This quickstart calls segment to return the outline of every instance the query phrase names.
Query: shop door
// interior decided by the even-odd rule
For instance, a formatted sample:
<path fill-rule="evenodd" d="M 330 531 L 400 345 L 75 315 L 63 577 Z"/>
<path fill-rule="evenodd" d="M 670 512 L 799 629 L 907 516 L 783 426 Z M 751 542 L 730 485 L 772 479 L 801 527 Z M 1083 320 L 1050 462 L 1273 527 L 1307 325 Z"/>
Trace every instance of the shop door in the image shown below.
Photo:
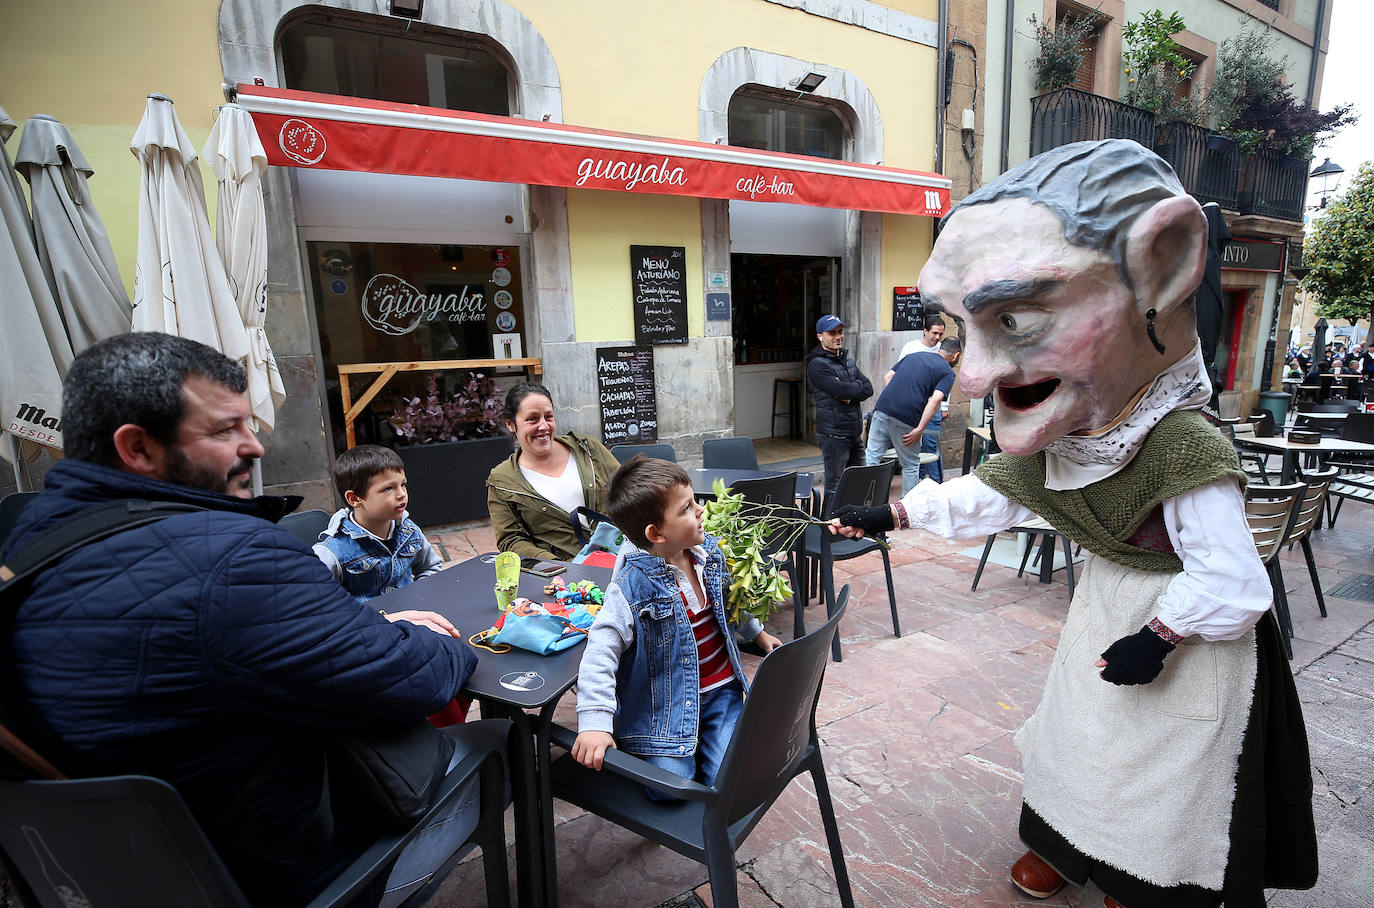
<path fill-rule="evenodd" d="M 1246 309 L 1248 291 L 1224 291 L 1223 296 L 1223 312 L 1221 334 L 1218 344 L 1216 368 L 1217 374 L 1222 380 L 1222 387 L 1216 391 L 1234 388 L 1244 314 Z"/>
<path fill-rule="evenodd" d="M 814 436 L 814 408 L 805 387 L 803 358 L 816 344 L 814 325 L 822 314 L 837 311 L 838 257 L 753 254 L 736 254 L 731 257 L 732 271 L 735 402 L 736 433 L 756 439 L 788 433 L 788 421 L 780 415 L 775 430 L 772 419 L 775 386 L 779 409 L 787 409 L 788 393 L 775 382 L 792 377 L 801 381 L 801 398 L 806 415 L 802 422 L 803 436 Z"/>

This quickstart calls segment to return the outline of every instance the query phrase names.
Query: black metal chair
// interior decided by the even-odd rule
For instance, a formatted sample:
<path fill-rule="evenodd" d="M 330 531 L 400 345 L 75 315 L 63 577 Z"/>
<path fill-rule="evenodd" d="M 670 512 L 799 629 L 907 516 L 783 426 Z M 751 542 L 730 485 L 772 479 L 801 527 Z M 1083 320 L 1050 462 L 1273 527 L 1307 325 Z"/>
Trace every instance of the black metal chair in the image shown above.
<path fill-rule="evenodd" d="M 1031 520 L 1010 528 L 1006 532 L 1029 535 L 1016 576 L 1023 576 L 1027 563 L 1040 537 L 1040 551 L 1036 558 L 1036 563 L 1048 567 L 1042 567 L 1042 577 L 1048 577 L 1053 571 L 1055 547 L 1061 540 L 1065 554 L 1066 574 L 1070 599 L 1073 595 L 1075 586 L 1074 561 L 1075 554 L 1073 541 L 1042 518 L 1037 517 Z M 986 540 L 983 552 L 971 584 L 971 590 L 976 590 L 987 560 L 996 541 L 998 534 L 990 534 Z"/>
<path fill-rule="evenodd" d="M 601 772 L 590 770 L 566 755 L 552 765 L 554 795 L 708 867 L 713 906 L 735 908 L 739 905 L 735 852 L 795 777 L 811 773 L 842 906 L 853 908 L 853 899 L 815 726 L 815 710 L 826 667 L 826 652 L 846 608 L 850 589 L 842 587 L 833 614 L 822 627 L 773 651 L 761 662 L 715 781 L 709 787 L 669 773 L 618 749 L 607 750 Z M 551 730 L 554 743 L 570 749 L 577 735 L 571 730 L 554 724 Z M 646 796 L 645 786 L 680 801 L 653 801 Z"/>
<path fill-rule="evenodd" d="M 673 447 L 665 443 L 657 443 L 655 444 L 620 444 L 611 447 L 611 454 L 622 464 L 638 454 L 642 454 L 649 457 L 673 462 L 677 462 L 677 456 Z"/>
<path fill-rule="evenodd" d="M 80 906 L 194 905 L 209 908 L 249 908 L 249 903 L 175 789 L 164 781 L 145 776 L 119 776 L 53 781 L 0 781 L 0 850 L 22 902 L 32 908 L 72 908 Z M 344 906 L 389 871 L 403 848 L 476 777 L 481 781 L 481 816 L 470 842 L 482 847 L 488 906 L 510 905 L 504 826 L 505 786 L 502 758 L 496 750 L 477 749 L 451 770 L 427 815 L 406 833 L 380 837 L 306 907 Z M 402 905 L 419 906 L 433 893 L 433 882 L 409 897 Z M 434 880 L 446 875 L 463 852 L 462 848 Z"/>
<path fill-rule="evenodd" d="M 1305 473 L 1303 477 L 1308 486 L 1297 506 L 1293 521 L 1284 542 L 1291 552 L 1293 544 L 1301 544 L 1321 616 L 1326 618 L 1327 610 L 1310 541 L 1310 534 L 1320 526 L 1329 490 L 1339 473 L 1335 466 L 1322 471 Z"/>
<path fill-rule="evenodd" d="M 795 509 L 797 473 L 789 472 L 776 477 L 736 481 L 730 488 L 731 492 L 741 494 L 746 502 L 757 505 L 777 505 Z M 797 620 L 801 610 L 797 605 L 799 601 L 804 608 L 803 590 L 798 586 L 798 545 L 782 550 L 782 533 L 778 532 L 766 539 L 762 553 L 765 558 L 781 557 L 782 569 L 787 575 L 792 585 L 794 604 L 794 639 L 805 634 L 804 624 Z"/>
<path fill-rule="evenodd" d="M 0 501 L 0 550 L 3 550 L 4 544 L 17 521 L 22 511 L 32 499 L 40 493 L 34 492 L 16 492 L 5 496 Z"/>
<path fill-rule="evenodd" d="M 888 593 L 894 636 L 901 635 L 889 554 L 885 545 L 876 538 L 851 539 L 832 534 L 826 527 L 809 526 L 804 534 L 800 550 L 805 560 L 815 559 L 820 566 L 819 591 L 827 608 L 827 615 L 833 614 L 834 595 L 833 562 L 856 558 L 874 551 L 881 552 Z M 896 463 L 890 462 L 873 466 L 849 467 L 843 471 L 826 516 L 847 505 L 869 506 L 888 504 Z M 810 596 L 810 589 L 803 589 L 801 597 L 794 600 L 794 631 L 805 633 L 803 609 Z M 842 661 L 840 639 L 837 633 L 832 643 L 832 654 L 835 661 Z M 801 571 L 805 583 L 809 577 L 809 565 L 803 565 Z"/>
<path fill-rule="evenodd" d="M 287 531 L 310 547 L 319 541 L 319 534 L 326 529 L 332 515 L 328 512 L 317 508 L 286 515 L 278 522 L 278 526 Z"/>
<path fill-rule="evenodd" d="M 720 439 L 709 439 L 703 442 L 702 451 L 704 469 L 730 469 L 757 470 L 759 466 L 752 438 L 741 436 L 734 436 Z"/>

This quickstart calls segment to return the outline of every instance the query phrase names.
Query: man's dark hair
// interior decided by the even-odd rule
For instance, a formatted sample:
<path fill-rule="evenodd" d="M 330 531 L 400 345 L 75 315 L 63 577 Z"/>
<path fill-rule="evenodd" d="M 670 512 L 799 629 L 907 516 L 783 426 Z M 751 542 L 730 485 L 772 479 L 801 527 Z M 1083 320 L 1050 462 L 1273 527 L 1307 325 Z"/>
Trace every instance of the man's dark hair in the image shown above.
<path fill-rule="evenodd" d="M 644 549 L 650 546 L 644 531 L 649 525 L 661 523 L 665 515 L 668 495 L 671 491 L 682 486 L 691 486 L 690 478 L 683 468 L 676 463 L 647 457 L 639 454 L 620 466 L 610 479 L 606 493 L 606 513 L 618 528 L 637 546 Z"/>
<path fill-rule="evenodd" d="M 156 332 L 135 332 L 102 340 L 75 357 L 63 384 L 62 418 L 65 456 L 108 466 L 120 465 L 112 436 L 122 424 L 138 425 L 160 444 L 174 444 L 185 409 L 183 386 L 193 376 L 220 384 L 239 394 L 247 389 L 247 377 L 242 367 L 219 351 L 193 340 Z"/>
<path fill-rule="evenodd" d="M 398 471 L 404 473 L 404 464 L 395 450 L 375 445 L 360 445 L 345 451 L 336 459 L 333 474 L 337 489 L 342 498 L 349 490 L 364 498 L 372 479 L 386 471 Z"/>
<path fill-rule="evenodd" d="M 940 353 L 952 355 L 958 353 L 962 350 L 962 341 L 957 337 L 946 337 L 941 340 L 938 348 Z"/>
<path fill-rule="evenodd" d="M 1162 158 L 1131 139 L 1113 139 L 1066 144 L 1036 155 L 962 199 L 941 221 L 942 228 L 955 213 L 970 206 L 1019 197 L 1052 209 L 1063 222 L 1066 242 L 1109 253 L 1127 287 L 1133 287 L 1125 259 L 1125 247 L 1134 220 L 1162 200 L 1187 194 L 1172 168 Z"/>
<path fill-rule="evenodd" d="M 937 326 L 946 327 L 946 323 L 940 315 L 936 314 L 929 314 L 924 317 L 923 330 L 928 330 Z"/>
<path fill-rule="evenodd" d="M 513 423 L 521 405 L 526 398 L 533 395 L 543 396 L 552 404 L 552 396 L 549 390 L 542 384 L 531 382 L 520 382 L 510 388 L 506 396 L 503 411 L 504 420 Z"/>

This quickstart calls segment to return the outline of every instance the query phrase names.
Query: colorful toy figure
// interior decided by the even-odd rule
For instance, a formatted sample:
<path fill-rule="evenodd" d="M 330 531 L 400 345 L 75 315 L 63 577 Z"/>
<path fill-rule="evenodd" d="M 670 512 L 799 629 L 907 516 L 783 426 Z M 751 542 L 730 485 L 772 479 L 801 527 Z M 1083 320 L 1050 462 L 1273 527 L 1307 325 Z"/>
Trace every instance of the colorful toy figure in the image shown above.
<path fill-rule="evenodd" d="M 581 604 L 586 606 L 586 611 L 592 615 L 596 614 L 603 600 L 603 592 L 592 580 L 580 580 L 570 586 L 562 576 L 555 578 L 544 587 L 544 592 L 555 597 L 558 602 L 566 605 Z"/>
<path fill-rule="evenodd" d="M 1264 904 L 1264 888 L 1308 888 L 1317 880 L 1307 739 L 1292 677 L 1270 609 L 1272 592 L 1245 521 L 1242 475 L 1231 445 L 1197 411 L 1212 395 L 1195 330 L 1193 294 L 1204 272 L 1204 215 L 1165 162 L 1133 141 L 1114 140 L 1062 146 L 1031 159 L 966 198 L 950 214 L 919 279 L 923 300 L 956 318 L 966 347 L 959 382 L 971 399 L 996 394 L 996 436 L 1005 454 L 942 486 L 923 480 L 895 505 L 841 510 L 835 530 L 850 535 L 916 525 L 958 540 L 995 533 L 1040 514 L 1088 553 L 1038 709 L 1017 735 L 1024 776 L 1020 835 L 1030 850 L 1012 867 L 1012 881 L 1029 895 L 1047 899 L 1067 880 L 1098 883 L 1112 904 L 1135 908 Z"/>

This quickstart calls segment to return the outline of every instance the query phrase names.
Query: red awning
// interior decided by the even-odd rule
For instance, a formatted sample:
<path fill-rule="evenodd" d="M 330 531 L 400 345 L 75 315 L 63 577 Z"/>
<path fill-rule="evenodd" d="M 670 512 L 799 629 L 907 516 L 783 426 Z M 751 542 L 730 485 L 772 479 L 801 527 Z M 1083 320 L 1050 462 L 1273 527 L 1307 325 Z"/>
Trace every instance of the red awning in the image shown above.
<path fill-rule="evenodd" d="M 950 180 L 940 175 L 880 166 L 674 139 L 625 134 L 552 123 L 240 84 L 237 102 L 251 112 L 271 165 L 361 171 L 696 197 L 774 202 L 938 217 L 950 208 Z"/>

